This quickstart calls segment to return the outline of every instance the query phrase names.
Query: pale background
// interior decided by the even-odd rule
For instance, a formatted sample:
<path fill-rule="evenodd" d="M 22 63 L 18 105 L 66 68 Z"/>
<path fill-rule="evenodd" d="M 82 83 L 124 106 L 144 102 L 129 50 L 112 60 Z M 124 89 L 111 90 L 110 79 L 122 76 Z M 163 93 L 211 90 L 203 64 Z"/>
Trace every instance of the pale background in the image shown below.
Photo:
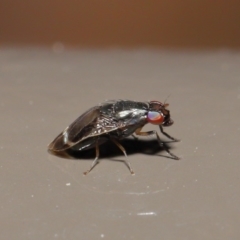
<path fill-rule="evenodd" d="M 13 1 L 0 1 L 0 110 L 0 154 L 0 239 L 127 239 L 197 239 L 239 239 L 240 235 L 240 181 L 239 172 L 240 96 L 239 9 L 237 1 L 219 1 L 217 5 L 206 1 L 170 1 L 151 1 L 147 3 L 143 1 L 69 1 L 67 5 L 62 1 Z M 78 160 L 70 160 L 50 155 L 47 151 L 47 146 L 66 126 L 87 109 L 107 99 L 128 99 L 142 101 L 155 100 L 164 101 L 166 97 L 175 124 L 165 130 L 173 136 L 182 140 L 178 143 L 169 143 L 172 152 L 182 158 L 179 162 L 163 157 L 167 154 L 159 148 L 154 138 L 141 139 L 137 142 L 131 139 L 122 142 L 129 155 L 129 159 L 136 174 L 132 176 L 122 161 L 125 156 L 113 145 L 101 146 L 101 161 L 87 177 L 81 173 L 89 168 L 95 152 Z M 157 126 L 147 125 L 146 130 L 157 129 Z"/>

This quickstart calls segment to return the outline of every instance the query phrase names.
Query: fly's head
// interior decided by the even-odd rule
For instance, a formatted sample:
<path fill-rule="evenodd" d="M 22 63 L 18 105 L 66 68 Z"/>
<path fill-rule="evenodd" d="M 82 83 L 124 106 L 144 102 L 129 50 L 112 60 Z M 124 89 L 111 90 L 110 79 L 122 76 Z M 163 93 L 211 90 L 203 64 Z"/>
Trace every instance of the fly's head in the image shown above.
<path fill-rule="evenodd" d="M 165 103 L 164 104 L 158 101 L 150 101 L 149 104 L 149 110 L 147 114 L 147 121 L 155 125 L 170 126 L 173 124 L 173 120 L 170 117 L 170 111 L 166 109 L 169 104 Z"/>

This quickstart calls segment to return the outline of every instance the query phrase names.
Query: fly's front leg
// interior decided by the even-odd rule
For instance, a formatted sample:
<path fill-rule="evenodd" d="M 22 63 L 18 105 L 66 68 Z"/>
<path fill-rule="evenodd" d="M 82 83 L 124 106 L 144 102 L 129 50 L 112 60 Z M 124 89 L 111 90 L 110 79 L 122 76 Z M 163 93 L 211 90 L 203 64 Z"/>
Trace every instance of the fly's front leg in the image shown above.
<path fill-rule="evenodd" d="M 160 124 L 159 126 L 161 133 L 170 139 L 176 142 L 179 142 L 180 140 L 174 138 L 165 132 L 164 131 L 162 126 Z"/>
<path fill-rule="evenodd" d="M 84 172 L 84 175 L 87 175 L 98 163 L 99 153 L 99 149 L 98 138 L 96 141 L 96 156 L 94 160 L 91 165 L 90 169 Z"/>
<path fill-rule="evenodd" d="M 157 138 L 158 142 L 160 146 L 161 147 L 171 156 L 176 160 L 179 160 L 179 157 L 178 157 L 169 151 L 168 149 L 161 140 L 157 132 L 154 129 L 153 131 L 141 132 L 142 127 L 140 128 L 138 128 L 135 132 L 136 135 L 145 136 L 153 135 L 155 134 Z"/>

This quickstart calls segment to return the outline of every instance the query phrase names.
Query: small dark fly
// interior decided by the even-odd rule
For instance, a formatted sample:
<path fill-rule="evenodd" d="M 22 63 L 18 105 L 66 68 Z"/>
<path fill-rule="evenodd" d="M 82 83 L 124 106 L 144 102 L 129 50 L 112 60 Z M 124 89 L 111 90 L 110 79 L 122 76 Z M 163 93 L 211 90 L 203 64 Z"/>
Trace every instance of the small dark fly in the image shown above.
<path fill-rule="evenodd" d="M 155 135 L 160 146 L 174 159 L 178 160 L 179 158 L 168 150 L 168 149 L 161 140 L 158 134 L 155 130 L 146 132 L 142 131 L 143 126 L 149 123 L 159 126 L 161 133 L 173 141 L 179 141 L 163 131 L 163 127 L 171 126 L 174 122 L 170 117 L 170 111 L 166 109 L 168 104 L 157 101 L 143 102 L 139 102 L 127 100 L 110 100 L 91 108 L 80 116 L 61 133 L 49 144 L 48 149 L 53 152 L 64 152 L 70 149 L 72 150 L 81 151 L 93 148 L 96 150 L 96 156 L 89 169 L 84 173 L 85 175 L 91 171 L 98 162 L 99 154 L 99 146 L 107 141 L 111 140 L 123 152 L 127 159 L 127 155 L 125 149 L 118 141 L 133 134 L 143 136 Z M 132 174 L 134 174 L 130 162 L 127 160 L 125 162 Z"/>

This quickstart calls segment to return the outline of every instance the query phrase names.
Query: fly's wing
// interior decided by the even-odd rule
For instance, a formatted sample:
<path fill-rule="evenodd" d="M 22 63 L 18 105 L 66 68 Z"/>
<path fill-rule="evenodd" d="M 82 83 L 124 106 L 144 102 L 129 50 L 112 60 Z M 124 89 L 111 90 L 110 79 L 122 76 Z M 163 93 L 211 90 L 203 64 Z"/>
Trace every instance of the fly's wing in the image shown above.
<path fill-rule="evenodd" d="M 49 144 L 48 149 L 52 151 L 63 151 L 70 148 L 75 145 L 79 142 L 84 139 L 92 133 L 95 126 L 100 113 L 99 108 L 98 106 L 90 109 L 79 117 L 61 133 Z"/>
<path fill-rule="evenodd" d="M 135 125 L 137 127 L 145 124 L 145 119 L 146 109 L 142 109 L 134 106 L 129 106 L 129 103 L 125 106 L 126 102 L 121 100 L 117 101 L 108 102 L 102 106 L 97 106 L 90 109 L 78 118 L 61 133 L 50 143 L 48 149 L 51 151 L 63 151 L 72 147 L 76 145 L 84 140 L 88 138 L 99 136 L 114 131 L 118 129 L 120 130 L 126 128 L 131 125 Z M 124 108 L 116 108 L 119 103 L 123 104 Z M 135 102 L 130 102 L 131 104 Z"/>

